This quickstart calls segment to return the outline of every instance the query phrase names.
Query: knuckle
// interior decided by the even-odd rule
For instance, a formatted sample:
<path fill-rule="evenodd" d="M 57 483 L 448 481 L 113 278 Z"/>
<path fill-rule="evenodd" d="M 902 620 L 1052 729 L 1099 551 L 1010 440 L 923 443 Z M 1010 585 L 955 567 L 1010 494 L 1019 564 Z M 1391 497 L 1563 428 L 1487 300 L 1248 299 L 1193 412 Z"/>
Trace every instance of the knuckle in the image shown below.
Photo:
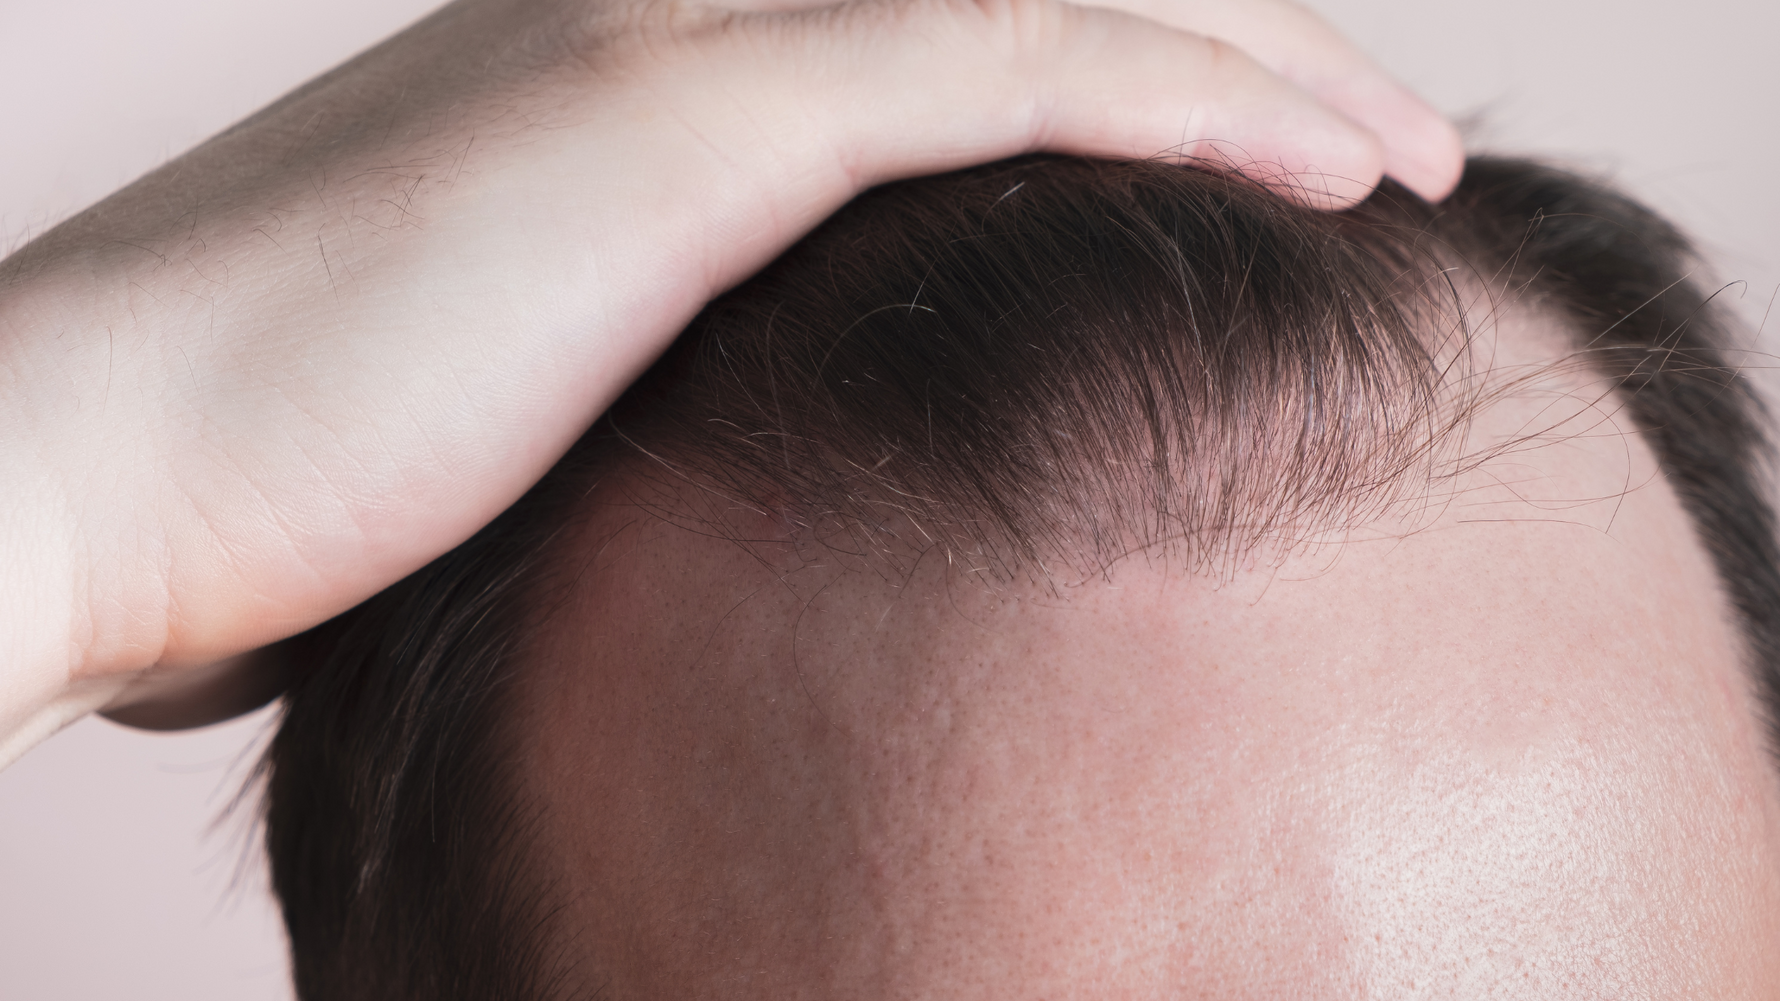
<path fill-rule="evenodd" d="M 1197 75 L 1203 86 L 1217 93 L 1227 93 L 1237 90 L 1251 90 L 1264 82 L 1256 78 L 1260 68 L 1245 50 L 1230 42 L 1211 36 L 1193 36 L 1191 42 L 1198 50 Z"/>
<path fill-rule="evenodd" d="M 523 60 L 542 67 L 567 66 L 599 73 L 618 68 L 634 68 L 638 63 L 675 61 L 702 42 L 729 32 L 738 18 L 734 12 L 693 0 L 638 0 L 619 4 L 576 4 L 536 27 L 519 43 Z"/>
<path fill-rule="evenodd" d="M 1057 42 L 1066 35 L 1066 8 L 1052 0 L 956 0 L 948 6 L 963 8 L 981 18 L 984 24 L 1002 33 L 1007 42 L 1020 48 Z"/>
<path fill-rule="evenodd" d="M 1055 0 L 863 0 L 840 8 L 876 27 L 886 26 L 931 34 L 960 31 L 1010 51 L 1056 41 L 1064 35 L 1068 8 Z"/>

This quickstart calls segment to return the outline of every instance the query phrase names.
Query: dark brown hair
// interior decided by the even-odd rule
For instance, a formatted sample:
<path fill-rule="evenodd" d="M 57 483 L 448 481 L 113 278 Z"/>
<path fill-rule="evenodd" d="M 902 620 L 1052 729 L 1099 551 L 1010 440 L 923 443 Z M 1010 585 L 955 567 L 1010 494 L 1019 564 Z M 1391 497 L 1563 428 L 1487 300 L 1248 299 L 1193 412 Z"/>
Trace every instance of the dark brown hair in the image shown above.
<path fill-rule="evenodd" d="M 1765 422 L 1705 294 L 1689 281 L 1691 251 L 1672 227 L 1628 199 L 1573 175 L 1518 161 L 1472 160 L 1458 193 L 1437 208 L 1388 183 L 1360 208 L 1334 216 L 1294 207 L 1244 182 L 1176 165 L 1031 158 L 876 189 L 859 199 L 756 278 L 710 306 L 678 343 L 531 493 L 470 541 L 348 614 L 291 643 L 310 666 L 293 688 L 267 762 L 267 844 L 290 935 L 298 994 L 310 1000 L 559 997 L 587 973 L 551 950 L 554 888 L 529 860 L 540 813 L 518 797 L 502 700 L 529 633 L 544 620 L 560 556 L 552 546 L 617 462 L 717 500 L 769 508 L 828 543 L 869 556 L 947 547 L 1011 573 L 1049 574 L 1056 559 L 1087 572 L 1135 546 L 1176 545 L 1203 567 L 1279 532 L 1377 509 L 1418 476 L 1440 474 L 1441 443 L 1463 415 L 1464 286 L 1448 277 L 1462 263 L 1476 285 L 1564 318 L 1586 363 L 1617 385 L 1711 555 L 1743 628 L 1764 700 L 1780 700 L 1780 589 L 1771 511 L 1760 488 Z"/>

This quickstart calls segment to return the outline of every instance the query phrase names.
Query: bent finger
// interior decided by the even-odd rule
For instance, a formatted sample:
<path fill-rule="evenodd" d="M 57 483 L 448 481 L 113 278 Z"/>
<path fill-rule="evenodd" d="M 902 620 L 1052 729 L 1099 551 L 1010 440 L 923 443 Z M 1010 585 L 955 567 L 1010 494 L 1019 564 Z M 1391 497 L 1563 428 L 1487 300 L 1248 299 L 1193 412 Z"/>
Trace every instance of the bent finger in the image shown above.
<path fill-rule="evenodd" d="M 1385 154 L 1385 173 L 1431 201 L 1439 201 L 1455 188 L 1463 166 L 1463 146 L 1456 129 L 1440 114 L 1397 81 L 1316 13 L 1288 0 L 1080 0 L 1091 5 L 1131 13 L 1161 24 L 1225 40 L 1321 101 L 1379 135 Z"/>
<path fill-rule="evenodd" d="M 1153 23 L 1128 13 L 1043 0 L 919 0 L 913 3 L 858 3 L 797 14 L 795 27 L 743 17 L 743 25 L 786 50 L 773 54 L 796 71 L 766 77 L 762 87 L 792 86 L 796 93 L 753 94 L 750 109 L 802 106 L 804 118 L 785 123 L 798 131 L 774 139 L 773 149 L 794 149 L 804 141 L 826 141 L 858 189 L 884 180 L 933 173 L 1031 151 L 1122 157 L 1172 156 L 1238 170 L 1305 204 L 1339 208 L 1363 199 L 1382 175 L 1384 154 L 1372 133 L 1225 41 Z M 748 127 L 758 127 L 760 115 L 749 113 Z"/>

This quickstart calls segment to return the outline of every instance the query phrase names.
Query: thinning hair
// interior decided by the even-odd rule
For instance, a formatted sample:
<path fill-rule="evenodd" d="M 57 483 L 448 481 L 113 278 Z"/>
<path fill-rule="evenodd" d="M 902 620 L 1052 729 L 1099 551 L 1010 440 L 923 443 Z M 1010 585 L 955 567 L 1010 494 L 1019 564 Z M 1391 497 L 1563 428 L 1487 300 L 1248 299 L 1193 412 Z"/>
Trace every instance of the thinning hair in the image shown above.
<path fill-rule="evenodd" d="M 1466 288 L 1488 288 L 1562 320 L 1579 360 L 1609 382 L 1691 518 L 1738 617 L 1765 704 L 1780 704 L 1780 583 L 1772 514 L 1761 488 L 1766 421 L 1747 382 L 1727 360 L 1728 330 L 1690 275 L 1694 257 L 1675 228 L 1623 196 L 1571 174 L 1524 162 L 1473 159 L 1452 199 L 1433 207 L 1389 182 L 1357 209 L 1334 215 L 1295 207 L 1243 181 L 1171 164 L 1039 157 L 885 186 L 862 196 L 761 274 L 708 307 L 681 339 L 529 494 L 474 538 L 358 608 L 291 642 L 308 667 L 293 687 L 267 761 L 267 845 L 290 936 L 297 992 L 306 999 L 525 999 L 563 996 L 574 982 L 573 958 L 553 952 L 556 890 L 532 861 L 541 808 L 520 798 L 505 698 L 565 560 L 554 545 L 614 469 L 645 470 L 668 490 L 659 496 L 767 509 L 827 545 L 891 560 L 941 547 L 1007 573 L 1049 574 L 1059 559 L 1088 572 L 1137 547 L 1175 545 L 1203 572 L 1276 536 L 1381 511 L 1455 456 L 1446 446 L 1466 416 Z"/>

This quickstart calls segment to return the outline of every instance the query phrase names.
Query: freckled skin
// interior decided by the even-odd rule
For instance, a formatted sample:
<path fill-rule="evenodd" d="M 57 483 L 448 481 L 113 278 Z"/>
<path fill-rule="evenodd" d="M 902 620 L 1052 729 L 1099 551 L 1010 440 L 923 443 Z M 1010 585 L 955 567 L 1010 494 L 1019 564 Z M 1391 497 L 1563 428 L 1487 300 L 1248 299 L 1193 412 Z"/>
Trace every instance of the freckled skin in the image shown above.
<path fill-rule="evenodd" d="M 603 998 L 944 999 L 1763 999 L 1780 994 L 1780 781 L 1765 754 L 1736 630 L 1707 559 L 1648 451 L 1575 385 L 1551 385 L 1492 407 L 1471 430 L 1474 447 L 1522 433 L 1536 415 L 1559 435 L 1493 459 L 1449 484 L 1431 512 L 1212 581 L 1138 554 L 1102 578 L 1059 589 L 981 585 L 926 559 L 906 585 L 805 544 L 742 549 L 617 507 L 595 514 L 578 538 L 589 569 L 532 654 L 519 715 L 531 796 L 547 804 L 548 858 L 570 893 L 558 930 Z"/>

